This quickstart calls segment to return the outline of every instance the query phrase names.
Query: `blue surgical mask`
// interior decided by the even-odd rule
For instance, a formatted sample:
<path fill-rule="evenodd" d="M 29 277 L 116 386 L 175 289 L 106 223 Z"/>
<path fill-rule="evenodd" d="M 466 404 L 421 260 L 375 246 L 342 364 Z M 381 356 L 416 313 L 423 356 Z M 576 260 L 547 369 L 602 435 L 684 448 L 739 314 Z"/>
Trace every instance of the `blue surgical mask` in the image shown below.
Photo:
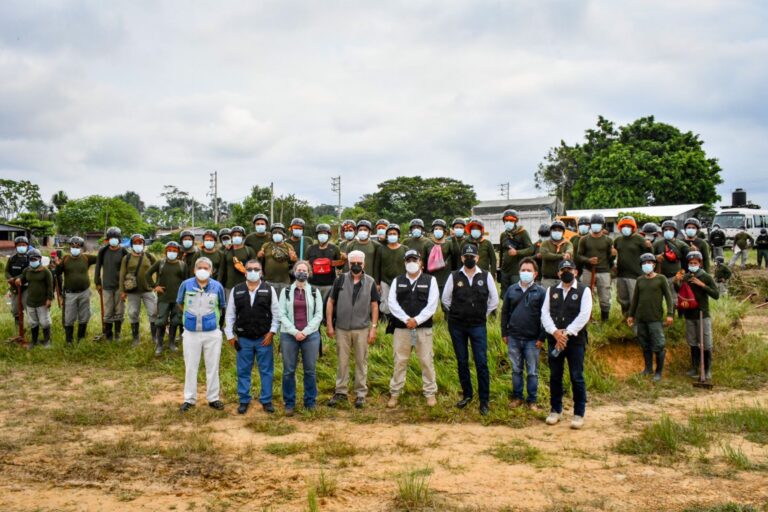
<path fill-rule="evenodd" d="M 284 238 L 283 234 L 279 233 L 273 233 L 272 238 L 272 240 L 276 243 L 282 243 L 284 239 Z"/>
<path fill-rule="evenodd" d="M 257 224 L 255 227 L 255 232 L 258 234 L 264 234 L 266 231 L 266 225 L 261 224 Z"/>
<path fill-rule="evenodd" d="M 233 236 L 232 239 L 232 243 L 235 245 L 241 245 L 243 242 L 243 237 L 241 236 Z"/>
<path fill-rule="evenodd" d="M 397 243 L 399 239 L 398 235 L 393 234 L 387 236 L 387 241 L 389 244 L 393 244 Z"/>
<path fill-rule="evenodd" d="M 417 228 L 416 228 L 412 230 L 411 233 L 414 238 L 420 238 L 422 235 L 422 230 Z"/>
<path fill-rule="evenodd" d="M 602 231 L 602 224 L 594 223 L 590 225 L 590 229 L 592 232 L 593 233 L 598 233 Z"/>
<path fill-rule="evenodd" d="M 472 237 L 473 238 L 478 239 L 482 236 L 482 232 L 478 229 L 472 229 L 470 233 Z"/>
<path fill-rule="evenodd" d="M 465 233 L 465 229 L 463 228 L 455 228 L 454 231 L 454 236 L 461 238 L 463 237 Z"/>
<path fill-rule="evenodd" d="M 113 247 L 117 247 L 118 246 L 120 242 L 118 238 L 110 238 L 109 241 L 109 245 Z"/>
<path fill-rule="evenodd" d="M 689 272 L 694 273 L 698 272 L 700 270 L 700 266 L 698 265 L 689 265 L 688 268 Z"/>
<path fill-rule="evenodd" d="M 318 240 L 321 244 L 325 244 L 329 239 L 329 235 L 325 233 L 322 233 L 318 235 Z"/>
<path fill-rule="evenodd" d="M 360 241 L 364 241 L 368 240 L 369 236 L 369 232 L 365 230 L 358 231 L 357 236 L 357 237 Z"/>
<path fill-rule="evenodd" d="M 22 246 L 18 246 L 16 249 L 19 254 L 26 254 L 28 250 L 28 246 L 24 245 L 20 245 Z"/>
<path fill-rule="evenodd" d="M 643 273 L 648 274 L 654 271 L 655 267 L 655 265 L 651 263 L 645 263 L 643 264 L 642 265 L 642 269 Z"/>
<path fill-rule="evenodd" d="M 562 240 L 563 236 L 563 232 L 559 231 L 553 231 L 552 230 L 551 235 L 552 240 L 557 241 L 558 241 Z"/>
<path fill-rule="evenodd" d="M 190 249 L 193 245 L 193 240 L 187 239 L 186 239 L 182 241 L 182 246 L 186 249 Z"/>
<path fill-rule="evenodd" d="M 621 228 L 621 232 L 623 236 L 628 237 L 632 234 L 632 228 L 626 226 Z"/>
<path fill-rule="evenodd" d="M 581 235 L 586 235 L 589 231 L 589 226 L 585 224 L 583 224 L 578 226 L 578 230 Z"/>
<path fill-rule="evenodd" d="M 381 229 L 377 229 L 377 236 L 380 238 L 385 236 L 386 234 L 386 229 L 384 228 L 379 228 Z"/>
<path fill-rule="evenodd" d="M 435 229 L 433 232 L 434 235 L 436 239 L 442 239 L 444 235 L 444 231 L 441 229 Z"/>
<path fill-rule="evenodd" d="M 205 240 L 203 243 L 204 248 L 208 250 L 212 250 L 215 246 L 215 242 L 210 240 Z"/>
<path fill-rule="evenodd" d="M 696 236 L 697 234 L 697 229 L 693 228 L 686 228 L 686 235 L 690 238 L 692 238 Z"/>
<path fill-rule="evenodd" d="M 166 258 L 171 261 L 173 261 L 177 259 L 178 255 L 179 254 L 175 251 L 170 251 L 166 253 Z"/>
<path fill-rule="evenodd" d="M 528 271 L 520 271 L 519 273 L 520 281 L 526 284 L 530 284 L 534 279 L 534 272 Z"/>
<path fill-rule="evenodd" d="M 292 232 L 293 236 L 298 238 L 299 236 L 300 238 L 303 234 L 303 230 L 301 229 L 293 229 Z"/>
<path fill-rule="evenodd" d="M 37 268 L 41 265 L 41 261 L 39 260 L 31 260 L 29 263 L 31 268 Z"/>
<path fill-rule="evenodd" d="M 70 250 L 71 255 L 75 257 L 79 256 L 81 254 L 81 250 L 82 249 L 73 247 Z"/>
<path fill-rule="evenodd" d="M 143 252 L 144 248 L 144 245 L 142 244 L 134 244 L 132 245 L 132 249 L 135 253 L 139 253 Z"/>
<path fill-rule="evenodd" d="M 254 270 L 248 270 L 246 273 L 246 279 L 251 282 L 255 282 L 259 281 L 260 277 L 260 271 Z"/>
<path fill-rule="evenodd" d="M 667 240 L 671 240 L 675 238 L 675 232 L 672 230 L 664 230 L 663 233 L 664 238 Z"/>
<path fill-rule="evenodd" d="M 510 221 L 508 221 L 504 223 L 505 230 L 508 231 L 512 231 L 515 227 L 515 223 Z"/>
<path fill-rule="evenodd" d="M 352 241 L 350 240 L 354 239 L 355 235 L 354 231 L 345 231 L 344 234 L 344 238 L 348 241 Z"/>
<path fill-rule="evenodd" d="M 222 239 L 221 241 L 223 246 L 226 248 L 229 248 L 232 244 L 232 243 L 231 239 Z"/>

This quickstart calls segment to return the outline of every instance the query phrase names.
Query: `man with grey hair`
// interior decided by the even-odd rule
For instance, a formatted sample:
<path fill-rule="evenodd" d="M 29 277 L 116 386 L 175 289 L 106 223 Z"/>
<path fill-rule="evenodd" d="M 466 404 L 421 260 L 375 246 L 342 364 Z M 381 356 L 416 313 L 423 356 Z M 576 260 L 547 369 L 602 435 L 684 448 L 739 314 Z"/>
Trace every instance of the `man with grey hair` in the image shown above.
<path fill-rule="evenodd" d="M 184 280 L 179 288 L 176 302 L 183 310 L 183 351 L 185 366 L 184 402 L 180 409 L 183 413 L 195 406 L 197 397 L 197 377 L 201 355 L 204 356 L 206 372 L 207 398 L 209 406 L 217 410 L 223 410 L 224 405 L 219 398 L 220 385 L 219 380 L 219 365 L 222 342 L 222 336 L 220 328 L 220 319 L 224 314 L 226 300 L 223 286 L 218 281 L 211 279 L 212 263 L 208 257 L 199 257 L 195 263 L 194 277 Z"/>
<path fill-rule="evenodd" d="M 338 362 L 335 394 L 326 405 L 333 407 L 340 402 L 347 402 L 349 378 L 349 365 L 350 353 L 354 349 L 355 359 L 355 370 L 354 391 L 356 396 L 355 407 L 362 408 L 367 394 L 367 368 L 368 346 L 375 342 L 379 311 L 379 294 L 373 277 L 364 273 L 365 263 L 365 252 L 354 250 L 348 253 L 349 272 L 341 274 L 335 281 L 326 306 L 327 334 L 329 338 L 336 337 Z"/>

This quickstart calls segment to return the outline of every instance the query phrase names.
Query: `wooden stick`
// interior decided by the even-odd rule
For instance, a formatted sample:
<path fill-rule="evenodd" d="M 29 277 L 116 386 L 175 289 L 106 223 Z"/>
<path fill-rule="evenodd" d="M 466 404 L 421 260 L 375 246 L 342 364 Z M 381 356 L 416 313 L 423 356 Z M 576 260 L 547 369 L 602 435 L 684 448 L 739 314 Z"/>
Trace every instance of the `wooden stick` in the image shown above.
<path fill-rule="evenodd" d="M 759 309 L 764 307 L 767 306 L 768 306 L 768 302 L 766 302 L 759 305 L 755 306 L 755 309 Z"/>
<path fill-rule="evenodd" d="M 753 292 L 749 294 L 739 303 L 742 304 L 749 300 L 754 296 L 757 294 L 754 292 Z"/>

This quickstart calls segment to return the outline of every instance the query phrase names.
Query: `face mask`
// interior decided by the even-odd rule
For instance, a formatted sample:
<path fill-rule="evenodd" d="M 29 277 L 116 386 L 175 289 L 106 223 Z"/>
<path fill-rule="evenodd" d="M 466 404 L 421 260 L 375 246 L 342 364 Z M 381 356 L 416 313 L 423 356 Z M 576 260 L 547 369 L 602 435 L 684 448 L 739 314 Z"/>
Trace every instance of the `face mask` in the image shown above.
<path fill-rule="evenodd" d="M 359 274 L 363 271 L 363 267 L 361 263 L 353 263 L 351 264 L 350 265 L 350 270 L 351 270 L 353 274 Z"/>
<path fill-rule="evenodd" d="M 560 241 L 563 237 L 563 232 L 559 231 L 553 231 L 552 230 L 551 235 L 552 240 L 556 241 Z"/>
<path fill-rule="evenodd" d="M 694 273 L 698 272 L 700 270 L 700 266 L 698 265 L 689 265 L 688 268 L 689 272 Z"/>
<path fill-rule="evenodd" d="M 548 241 L 551 238 L 548 236 L 541 236 L 540 238 L 542 242 Z"/>
<path fill-rule="evenodd" d="M 444 235 L 444 231 L 440 229 L 436 229 L 433 233 L 436 239 L 442 239 Z"/>
<path fill-rule="evenodd" d="M 398 235 L 393 235 L 388 235 L 387 237 L 387 241 L 389 244 L 393 244 L 397 243 L 399 239 Z"/>
<path fill-rule="evenodd" d="M 192 247 L 193 243 L 193 241 L 188 239 L 186 239 L 182 241 L 182 246 L 186 249 L 188 249 Z"/>
<path fill-rule="evenodd" d="M 259 281 L 260 277 L 260 271 L 254 270 L 248 270 L 246 273 L 246 279 L 251 282 L 255 282 Z"/>
<path fill-rule="evenodd" d="M 520 271 L 519 275 L 520 279 L 520 281 L 526 284 L 530 284 L 534 279 L 534 273 L 530 271 Z"/>
<path fill-rule="evenodd" d="M 646 235 L 645 238 L 645 240 L 649 241 L 653 241 L 655 238 L 654 236 L 650 235 Z"/>
<path fill-rule="evenodd" d="M 589 226 L 583 224 L 578 226 L 579 233 L 582 235 L 586 235 L 587 234 L 589 230 Z"/>
<path fill-rule="evenodd" d="M 413 229 L 411 232 L 412 236 L 415 238 L 420 238 L 422 235 L 422 230 L 420 229 Z"/>
<path fill-rule="evenodd" d="M 690 238 L 694 238 L 697 234 L 697 229 L 693 228 L 687 228 L 686 231 L 686 235 Z"/>
<path fill-rule="evenodd" d="M 328 242 L 329 236 L 328 234 L 322 233 L 318 235 L 318 241 L 322 244 L 326 244 L 324 243 Z"/>
<path fill-rule="evenodd" d="M 344 237 L 347 241 L 351 241 L 355 236 L 355 233 L 352 231 L 345 231 L 344 233 Z"/>
<path fill-rule="evenodd" d="M 178 253 L 174 251 L 169 251 L 166 255 L 167 259 L 171 261 L 176 260 L 178 256 Z"/>
<path fill-rule="evenodd" d="M 132 245 L 132 249 L 135 253 L 139 253 L 143 252 L 144 248 L 144 245 L 134 244 Z"/>
<path fill-rule="evenodd" d="M 664 232 L 663 230 L 663 235 L 666 240 L 670 240 L 674 239 L 675 236 L 675 232 L 672 230 L 665 230 Z"/>
<path fill-rule="evenodd" d="M 512 231 L 515 227 L 515 223 L 509 221 L 504 223 L 505 229 L 505 230 L 510 231 Z"/>
<path fill-rule="evenodd" d="M 20 245 L 22 246 L 18 246 L 17 249 L 16 249 L 19 254 L 26 254 L 28 250 L 28 246 L 24 245 Z"/>
<path fill-rule="evenodd" d="M 110 238 L 109 241 L 109 245 L 113 247 L 115 247 L 119 245 L 119 239 L 115 238 Z"/>
<path fill-rule="evenodd" d="M 196 278 L 200 281 L 207 281 L 210 277 L 210 273 L 208 270 L 202 269 L 196 269 L 195 274 Z"/>
<path fill-rule="evenodd" d="M 277 233 L 276 233 L 272 235 L 272 240 L 276 243 L 282 243 L 284 239 L 284 238 L 283 234 Z"/>
<path fill-rule="evenodd" d="M 386 234 L 386 230 L 383 228 L 379 229 L 377 229 L 377 236 L 380 238 L 385 236 Z"/>
<path fill-rule="evenodd" d="M 293 229 L 292 232 L 293 236 L 298 238 L 299 236 L 300 238 L 303 234 L 303 230 L 301 229 Z"/>
<path fill-rule="evenodd" d="M 602 224 L 591 224 L 590 228 L 593 234 L 594 233 L 599 233 L 601 230 L 602 232 Z"/>
<path fill-rule="evenodd" d="M 622 235 L 626 237 L 630 236 L 632 233 L 632 229 L 629 227 L 622 227 L 621 230 Z"/>
<path fill-rule="evenodd" d="M 458 237 L 456 238 L 461 238 L 464 236 L 465 232 L 464 228 L 455 228 L 454 231 L 454 236 Z"/>
<path fill-rule="evenodd" d="M 210 240 L 207 240 L 203 242 L 204 249 L 211 250 L 215 247 L 215 242 Z"/>
<path fill-rule="evenodd" d="M 465 257 L 464 266 L 470 269 L 475 267 L 476 263 L 476 261 L 475 257 Z"/>
<path fill-rule="evenodd" d="M 482 236 L 482 232 L 480 230 L 476 229 L 472 229 L 470 233 L 473 238 L 478 239 Z"/>
<path fill-rule="evenodd" d="M 573 282 L 575 277 L 573 273 L 568 271 L 561 273 L 561 279 L 563 283 L 569 283 Z"/>
<path fill-rule="evenodd" d="M 81 249 L 79 248 L 71 248 L 70 252 L 73 257 L 76 257 L 80 255 L 81 253 Z"/>
<path fill-rule="evenodd" d="M 235 245 L 241 245 L 243 242 L 243 237 L 241 236 L 236 236 L 232 237 L 232 243 Z"/>
<path fill-rule="evenodd" d="M 300 271 L 295 274 L 296 278 L 296 280 L 300 282 L 304 282 L 307 281 L 308 277 L 308 272 L 302 271 Z"/>
<path fill-rule="evenodd" d="M 360 241 L 364 241 L 368 240 L 369 236 L 369 232 L 367 231 L 360 231 L 357 233 L 357 237 Z"/>
<path fill-rule="evenodd" d="M 258 234 L 264 234 L 266 231 L 266 225 L 261 224 L 257 224 L 255 227 L 255 232 Z"/>
<path fill-rule="evenodd" d="M 418 273 L 421 267 L 420 266 L 418 262 L 409 262 L 405 264 L 406 271 L 410 274 L 414 274 Z"/>
<path fill-rule="evenodd" d="M 231 239 L 224 239 L 223 241 L 222 239 L 222 244 L 225 248 L 229 248 L 232 244 L 232 243 Z"/>
<path fill-rule="evenodd" d="M 655 265 L 651 263 L 644 263 L 642 266 L 642 270 L 645 274 L 649 274 L 654 271 L 655 267 Z"/>
<path fill-rule="evenodd" d="M 30 263 L 30 267 L 34 268 L 38 268 L 40 266 L 41 262 L 40 260 L 31 260 Z"/>

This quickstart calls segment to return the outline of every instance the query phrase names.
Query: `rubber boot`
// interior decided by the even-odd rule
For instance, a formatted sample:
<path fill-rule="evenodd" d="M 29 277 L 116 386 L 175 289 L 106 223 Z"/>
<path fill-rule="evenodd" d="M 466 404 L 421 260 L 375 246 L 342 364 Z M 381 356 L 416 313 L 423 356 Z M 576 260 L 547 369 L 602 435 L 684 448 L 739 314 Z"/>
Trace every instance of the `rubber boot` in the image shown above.
<path fill-rule="evenodd" d="M 710 381 L 712 377 L 711 376 L 711 352 L 710 350 L 705 350 L 704 353 L 705 380 Z"/>
<path fill-rule="evenodd" d="M 176 341 L 181 343 L 184 330 L 184 328 L 183 324 L 180 324 L 178 327 L 178 337 L 176 340 Z"/>
<path fill-rule="evenodd" d="M 609 316 L 610 312 L 608 311 L 601 311 L 601 320 L 602 322 L 606 322 L 609 320 Z"/>
<path fill-rule="evenodd" d="M 650 376 L 653 372 L 653 352 L 646 349 L 643 353 L 645 365 L 645 369 L 641 373 L 641 375 L 646 376 Z"/>
<path fill-rule="evenodd" d="M 34 346 L 38 344 L 40 326 L 36 326 L 31 328 L 31 345 Z"/>
<path fill-rule="evenodd" d="M 168 346 L 169 350 L 173 353 L 177 352 L 176 338 L 175 340 L 177 329 L 177 325 L 171 324 L 169 328 Z"/>
<path fill-rule="evenodd" d="M 115 341 L 119 341 L 121 336 L 122 323 L 124 322 L 120 321 L 117 321 L 115 322 L 114 323 L 114 339 Z"/>
<path fill-rule="evenodd" d="M 661 381 L 663 372 L 665 357 L 665 350 L 662 350 L 656 353 L 656 371 L 652 380 L 655 382 Z"/>
<path fill-rule="evenodd" d="M 79 323 L 78 325 L 77 336 L 77 340 L 78 342 L 85 338 L 86 333 L 87 329 L 87 323 Z"/>
<path fill-rule="evenodd" d="M 50 348 L 51 346 L 51 329 L 52 328 L 48 327 L 43 329 L 43 344 L 44 348 Z"/>
<path fill-rule="evenodd" d="M 74 326 L 65 326 L 65 337 L 66 343 L 71 345 L 73 343 L 74 337 Z"/>
<path fill-rule="evenodd" d="M 106 323 L 105 324 L 105 337 L 106 341 L 113 341 L 113 323 L 109 322 L 108 322 Z"/>
<path fill-rule="evenodd" d="M 160 329 L 154 323 L 150 323 L 150 329 L 152 342 L 156 344 L 157 342 L 158 333 Z"/>
<path fill-rule="evenodd" d="M 691 358 L 691 368 L 685 374 L 692 378 L 696 378 L 699 374 L 699 347 L 695 346 L 690 346 Z"/>
<path fill-rule="evenodd" d="M 138 322 L 136 323 L 131 323 L 132 340 L 132 344 L 133 348 L 138 346 L 140 342 L 139 329 L 139 324 Z"/>
<path fill-rule="evenodd" d="M 155 340 L 155 356 L 161 356 L 163 351 L 164 330 L 158 326 L 156 329 Z"/>

